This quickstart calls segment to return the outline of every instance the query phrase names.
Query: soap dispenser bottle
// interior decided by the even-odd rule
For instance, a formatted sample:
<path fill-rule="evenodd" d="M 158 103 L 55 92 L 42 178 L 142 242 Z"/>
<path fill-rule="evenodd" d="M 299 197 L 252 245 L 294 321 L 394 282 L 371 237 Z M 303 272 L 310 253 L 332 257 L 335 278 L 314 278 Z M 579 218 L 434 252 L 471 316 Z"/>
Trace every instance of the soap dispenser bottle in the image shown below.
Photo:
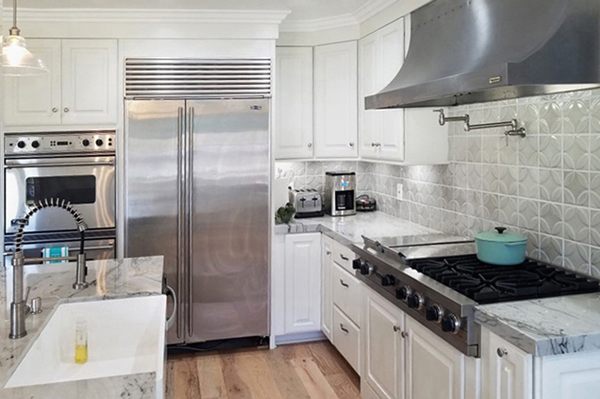
<path fill-rule="evenodd" d="M 85 320 L 81 319 L 76 322 L 75 347 L 75 363 L 80 364 L 85 364 L 88 359 L 88 343 L 87 324 Z"/>

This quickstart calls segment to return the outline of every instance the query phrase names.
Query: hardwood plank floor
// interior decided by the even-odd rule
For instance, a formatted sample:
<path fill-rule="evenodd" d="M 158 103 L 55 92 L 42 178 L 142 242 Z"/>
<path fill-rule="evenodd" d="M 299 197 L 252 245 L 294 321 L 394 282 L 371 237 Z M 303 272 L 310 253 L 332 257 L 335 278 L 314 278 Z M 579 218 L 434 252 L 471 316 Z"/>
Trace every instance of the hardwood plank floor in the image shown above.
<path fill-rule="evenodd" d="M 320 342 L 281 346 L 274 350 L 261 350 L 253 349 L 229 351 L 216 351 L 175 355 L 168 357 L 166 371 L 166 399 L 360 399 L 360 383 L 359 378 L 349 365 L 328 341 Z"/>

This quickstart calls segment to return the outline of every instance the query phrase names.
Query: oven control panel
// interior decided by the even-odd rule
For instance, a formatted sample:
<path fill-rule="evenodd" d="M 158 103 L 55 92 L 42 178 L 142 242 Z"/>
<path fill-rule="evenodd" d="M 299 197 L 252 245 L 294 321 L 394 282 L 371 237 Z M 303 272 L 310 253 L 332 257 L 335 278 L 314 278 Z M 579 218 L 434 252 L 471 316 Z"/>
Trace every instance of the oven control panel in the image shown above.
<path fill-rule="evenodd" d="M 47 133 L 34 133 L 6 134 L 5 139 L 5 155 L 10 156 L 41 154 L 66 153 L 94 153 L 98 152 L 105 153 L 115 153 L 116 143 L 115 131 L 94 131 L 92 132 Z"/>

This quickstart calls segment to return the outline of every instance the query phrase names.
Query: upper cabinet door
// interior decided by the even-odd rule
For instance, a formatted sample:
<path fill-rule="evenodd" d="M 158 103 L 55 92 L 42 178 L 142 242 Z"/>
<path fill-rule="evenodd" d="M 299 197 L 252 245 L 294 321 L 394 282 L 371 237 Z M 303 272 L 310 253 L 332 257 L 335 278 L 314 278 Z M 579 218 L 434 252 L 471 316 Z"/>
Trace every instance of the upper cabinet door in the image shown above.
<path fill-rule="evenodd" d="M 404 59 L 404 19 L 402 18 L 381 29 L 378 33 L 380 45 L 380 59 L 378 63 L 379 69 L 378 73 L 380 90 L 386 87 L 395 77 L 403 65 Z M 381 113 L 381 140 L 379 150 L 379 158 L 388 159 L 398 161 L 404 161 L 404 109 L 394 109 L 392 110 L 383 110 L 373 111 Z"/>
<path fill-rule="evenodd" d="M 365 97 L 376 93 L 382 88 L 379 82 L 378 65 L 379 53 L 378 36 L 377 32 L 367 36 L 359 41 L 359 94 L 358 107 L 360 138 L 360 150 L 361 156 L 368 158 L 377 158 L 379 145 L 380 145 L 382 116 L 381 111 L 375 110 L 365 110 Z"/>
<path fill-rule="evenodd" d="M 313 52 L 312 47 L 278 47 L 276 51 L 276 91 L 274 121 L 275 132 L 274 137 L 274 155 L 276 159 L 309 158 L 313 156 Z"/>
<path fill-rule="evenodd" d="M 357 157 L 357 41 L 339 43 L 315 47 L 314 59 L 315 67 L 315 112 L 315 156 L 323 158 L 336 157 L 340 158 Z"/>
<path fill-rule="evenodd" d="M 57 125 L 61 123 L 61 41 L 52 39 L 28 39 L 27 44 L 30 51 L 41 59 L 48 69 L 50 73 L 39 76 L 9 77 L 4 78 L 5 87 L 4 116 L 6 126 L 19 125 Z"/>
<path fill-rule="evenodd" d="M 117 120 L 117 40 L 62 40 L 63 63 L 62 72 L 63 76 L 62 91 L 62 124 L 115 124 Z"/>
<path fill-rule="evenodd" d="M 406 329 L 408 343 L 406 349 L 407 387 L 407 397 L 413 399 L 427 399 L 431 398 L 444 399 L 464 399 L 464 382 L 465 356 L 459 351 L 430 331 L 420 323 L 407 316 L 406 321 Z"/>

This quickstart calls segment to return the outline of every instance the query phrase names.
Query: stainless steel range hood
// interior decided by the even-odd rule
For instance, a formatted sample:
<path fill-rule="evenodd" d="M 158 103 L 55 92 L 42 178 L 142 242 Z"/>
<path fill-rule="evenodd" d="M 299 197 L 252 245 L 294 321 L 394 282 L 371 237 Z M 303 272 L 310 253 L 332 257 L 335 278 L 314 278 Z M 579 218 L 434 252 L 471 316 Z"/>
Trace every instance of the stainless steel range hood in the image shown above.
<path fill-rule="evenodd" d="M 373 109 L 448 106 L 540 95 L 600 87 L 600 0 L 437 0 L 411 13 L 411 41 L 405 63 L 393 81 L 378 94 L 366 97 L 366 109 Z"/>

